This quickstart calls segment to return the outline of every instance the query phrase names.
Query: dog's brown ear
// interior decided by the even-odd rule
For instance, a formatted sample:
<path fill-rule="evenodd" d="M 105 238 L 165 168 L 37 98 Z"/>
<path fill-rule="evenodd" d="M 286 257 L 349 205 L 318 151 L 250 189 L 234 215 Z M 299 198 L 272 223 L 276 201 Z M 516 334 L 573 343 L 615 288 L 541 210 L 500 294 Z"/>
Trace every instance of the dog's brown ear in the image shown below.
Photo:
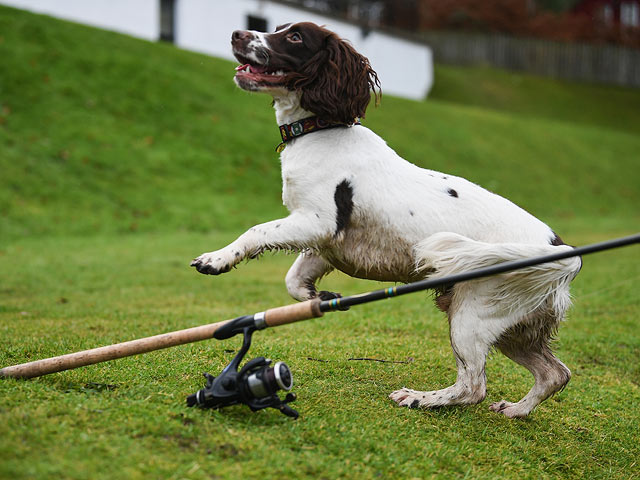
<path fill-rule="evenodd" d="M 371 99 L 371 92 L 375 95 L 376 105 L 381 95 L 379 78 L 376 73 L 371 67 L 367 58 L 359 54 L 350 44 L 332 33 L 325 38 L 325 48 L 321 49 L 315 56 L 302 67 L 292 80 L 291 87 L 301 91 L 301 106 L 328 123 L 352 124 L 359 118 L 364 118 L 367 107 Z"/>

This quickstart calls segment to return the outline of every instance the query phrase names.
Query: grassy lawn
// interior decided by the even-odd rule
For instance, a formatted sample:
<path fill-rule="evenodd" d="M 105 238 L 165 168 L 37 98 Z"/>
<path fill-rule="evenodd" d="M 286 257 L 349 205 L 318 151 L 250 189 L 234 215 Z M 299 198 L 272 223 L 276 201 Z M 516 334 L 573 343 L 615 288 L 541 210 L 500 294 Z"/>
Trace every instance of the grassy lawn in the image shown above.
<path fill-rule="evenodd" d="M 636 134 L 640 133 L 640 124 L 638 120 L 640 101 L 637 90 L 627 88 L 609 87 L 564 81 L 490 68 L 468 68 L 445 65 L 437 65 L 435 69 L 436 81 L 430 95 L 432 99 L 458 104 L 476 106 L 504 112 L 510 112 L 575 123 L 616 129 Z"/>
<path fill-rule="evenodd" d="M 567 389 L 542 405 L 526 421 L 510 421 L 487 410 L 488 402 L 519 398 L 531 385 L 529 374 L 500 355 L 494 355 L 488 363 L 489 393 L 486 402 L 475 407 L 420 411 L 397 408 L 385 396 L 399 386 L 441 387 L 455 380 L 455 368 L 448 341 L 446 322 L 424 293 L 364 306 L 316 320 L 256 333 L 251 355 L 287 361 L 294 372 L 300 419 L 295 422 L 271 410 L 254 414 L 240 406 L 221 411 L 187 410 L 184 397 L 203 386 L 202 372 L 218 373 L 231 358 L 241 338 L 193 344 L 26 381 L 6 379 L 1 382 L 0 475 L 4 478 L 330 478 L 427 477 L 508 478 L 627 478 L 637 465 L 637 429 L 640 387 L 637 281 L 637 252 L 631 248 L 585 258 L 585 266 L 574 287 L 576 305 L 561 332 L 558 353 L 575 374 Z M 229 235 L 175 234 L 144 234 L 16 242 L 2 251 L 0 266 L 3 272 L 0 359 L 6 365 L 234 317 L 289 302 L 281 282 L 291 258 L 270 255 L 222 278 L 201 277 L 188 269 L 183 261 L 204 245 L 225 243 Z M 324 284 L 351 294 L 377 285 L 334 274 Z M 410 363 L 384 363 L 348 360 L 365 357 Z"/>
<path fill-rule="evenodd" d="M 585 256 L 583 269 L 573 285 L 575 305 L 562 329 L 555 349 L 574 374 L 568 388 L 543 404 L 525 421 L 511 421 L 487 410 L 492 401 L 519 399 L 533 383 L 528 373 L 497 353 L 488 360 L 488 399 L 479 406 L 422 411 L 397 408 L 386 396 L 398 387 L 439 388 L 454 382 L 455 368 L 445 319 L 425 293 L 354 308 L 319 319 L 256 333 L 250 355 L 286 361 L 293 370 L 300 417 L 296 422 L 272 410 L 253 413 L 241 405 L 217 412 L 187 409 L 184 398 L 203 386 L 202 372 L 218 373 L 233 357 L 241 338 L 193 344 L 26 381 L 0 380 L 0 478 L 106 479 L 119 478 L 231 479 L 242 478 L 549 478 L 628 479 L 640 472 L 638 437 L 640 413 L 639 247 Z M 221 277 L 201 276 L 187 266 L 197 254 L 225 245 L 248 226 L 286 214 L 280 202 L 280 168 L 273 148 L 279 141 L 268 98 L 237 91 L 231 81 L 233 63 L 0 7 L 0 367 L 226 319 L 291 302 L 282 281 L 293 256 L 268 254 Z M 584 244 L 637 232 L 640 221 L 640 91 L 570 84 L 488 70 L 438 67 L 433 98 L 423 103 L 384 97 L 380 108 L 370 110 L 366 123 L 409 161 L 467 177 L 510 198 L 549 223 L 569 244 Z M 349 295 L 383 286 L 332 273 L 322 286 Z M 399 363 L 352 360 L 363 357 L 391 360 Z"/>

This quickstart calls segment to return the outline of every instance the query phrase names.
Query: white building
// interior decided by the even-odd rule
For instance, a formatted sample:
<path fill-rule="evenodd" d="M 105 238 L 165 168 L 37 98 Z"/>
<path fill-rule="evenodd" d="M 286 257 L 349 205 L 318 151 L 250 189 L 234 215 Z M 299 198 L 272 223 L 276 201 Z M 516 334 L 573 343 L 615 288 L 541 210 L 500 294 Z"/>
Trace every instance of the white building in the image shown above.
<path fill-rule="evenodd" d="M 230 41 L 232 30 L 261 28 L 271 32 L 277 25 L 301 21 L 309 21 L 325 26 L 351 42 L 357 50 L 369 58 L 380 79 L 384 93 L 412 99 L 422 99 L 426 97 L 433 83 L 433 66 L 431 49 L 427 46 L 374 29 L 364 29 L 358 25 L 272 0 L 0 0 L 0 3 L 123 33 L 148 40 L 168 39 L 174 42 L 178 47 L 232 60 Z"/>

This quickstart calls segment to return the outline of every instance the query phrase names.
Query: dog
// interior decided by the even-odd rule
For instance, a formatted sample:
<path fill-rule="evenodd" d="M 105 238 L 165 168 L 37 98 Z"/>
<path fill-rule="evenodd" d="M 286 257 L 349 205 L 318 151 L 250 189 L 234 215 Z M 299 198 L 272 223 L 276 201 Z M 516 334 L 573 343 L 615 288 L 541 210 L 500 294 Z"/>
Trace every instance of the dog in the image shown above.
<path fill-rule="evenodd" d="M 337 293 L 316 290 L 317 281 L 335 269 L 354 277 L 387 282 L 409 282 L 428 277 L 435 278 L 518 259 L 554 253 L 570 248 L 547 225 L 506 199 L 488 191 L 463 178 L 417 167 L 400 157 L 380 137 L 360 123 L 373 94 L 377 102 L 381 93 L 380 82 L 368 59 L 358 53 L 348 41 L 311 22 L 282 25 L 273 33 L 239 30 L 232 33 L 232 50 L 239 63 L 233 80 L 242 90 L 271 94 L 282 139 L 280 146 L 284 203 L 291 215 L 252 227 L 225 248 L 200 255 L 190 263 L 202 274 L 224 274 L 244 259 L 254 258 L 269 250 L 286 250 L 300 253 L 284 279 L 290 296 L 301 301 L 319 297 L 324 300 L 339 297 Z M 459 283 L 436 291 L 436 304 L 449 318 L 451 344 L 457 365 L 457 378 L 453 386 L 433 391 L 419 391 L 403 388 L 389 395 L 399 406 L 427 408 L 480 403 L 486 396 L 485 358 L 495 348 L 533 373 L 534 386 L 519 402 L 498 401 L 490 409 L 511 418 L 526 416 L 545 399 L 566 387 L 572 373 L 552 352 L 550 345 L 570 303 L 569 284 L 581 269 L 581 258 L 574 257 L 488 278 Z"/>

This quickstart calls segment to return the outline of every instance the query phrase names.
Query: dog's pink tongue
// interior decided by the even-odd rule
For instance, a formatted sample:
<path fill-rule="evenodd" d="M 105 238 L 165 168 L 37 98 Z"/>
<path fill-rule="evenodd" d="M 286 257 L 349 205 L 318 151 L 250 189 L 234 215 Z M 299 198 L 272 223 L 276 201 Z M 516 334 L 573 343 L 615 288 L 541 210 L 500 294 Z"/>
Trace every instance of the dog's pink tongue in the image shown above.
<path fill-rule="evenodd" d="M 243 71 L 248 68 L 248 71 L 252 73 L 264 73 L 266 70 L 266 68 L 261 66 L 255 66 L 248 64 L 243 64 L 245 65 L 240 65 L 236 67 L 236 71 Z"/>

